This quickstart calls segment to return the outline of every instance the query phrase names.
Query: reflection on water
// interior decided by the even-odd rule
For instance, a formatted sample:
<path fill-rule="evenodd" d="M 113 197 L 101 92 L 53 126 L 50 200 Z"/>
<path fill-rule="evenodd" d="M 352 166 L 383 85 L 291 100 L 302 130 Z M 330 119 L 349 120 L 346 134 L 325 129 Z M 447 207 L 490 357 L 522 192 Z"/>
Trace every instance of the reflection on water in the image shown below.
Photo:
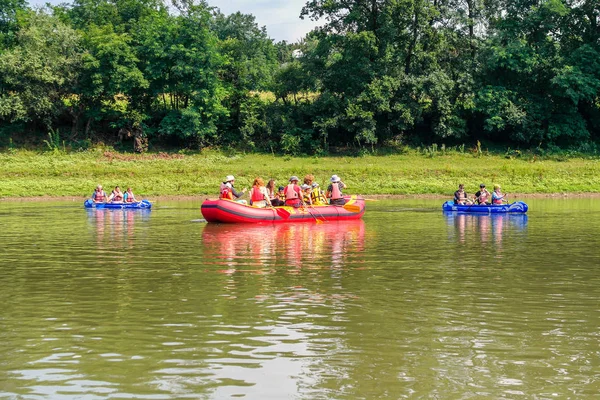
<path fill-rule="evenodd" d="M 304 223 L 299 224 L 249 225 L 217 224 L 207 224 L 203 230 L 203 243 L 205 256 L 215 259 L 217 263 L 230 268 L 224 272 L 234 273 L 242 260 L 246 266 L 249 260 L 254 267 L 273 266 L 278 263 L 299 268 L 319 268 L 324 265 L 329 268 L 342 268 L 345 258 L 355 256 L 363 251 L 364 247 L 365 230 L 364 221 L 360 220 L 349 221 L 330 222 L 319 224 Z M 266 272 L 260 269 L 255 272 Z"/>
<path fill-rule="evenodd" d="M 450 212 L 443 212 L 445 218 L 449 228 L 450 237 L 455 237 L 459 242 L 463 243 L 469 240 L 474 240 L 483 243 L 493 242 L 497 244 L 501 244 L 505 235 L 505 231 L 509 230 L 512 232 L 519 231 L 523 231 L 527 228 L 528 216 L 525 214 L 474 214 Z"/>
<path fill-rule="evenodd" d="M 142 222 L 147 222 L 150 217 L 150 210 L 146 209 L 86 209 L 88 223 L 89 227 L 99 246 L 106 244 L 130 248 L 133 246 L 136 219 Z"/>
<path fill-rule="evenodd" d="M 373 202 L 363 220 L 317 224 L 247 225 L 209 225 L 199 222 L 199 204 L 173 203 L 169 208 L 157 203 L 152 214 L 138 210 L 85 210 L 68 203 L 0 204 L 0 288 L 0 398 L 15 399 L 202 399 L 243 398 L 251 399 L 528 398 L 594 398 L 600 390 L 598 339 L 600 292 L 600 206 L 594 202 L 531 202 L 531 215 L 440 215 L 438 201 L 418 200 Z"/>

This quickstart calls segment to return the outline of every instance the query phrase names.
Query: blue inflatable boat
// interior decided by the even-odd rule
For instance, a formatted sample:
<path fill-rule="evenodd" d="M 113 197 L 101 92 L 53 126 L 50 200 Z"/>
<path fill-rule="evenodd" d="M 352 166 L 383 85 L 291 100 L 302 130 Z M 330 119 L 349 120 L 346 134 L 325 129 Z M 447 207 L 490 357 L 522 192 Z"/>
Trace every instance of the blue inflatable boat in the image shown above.
<path fill-rule="evenodd" d="M 131 203 L 94 203 L 91 199 L 87 199 L 84 203 L 84 208 L 108 209 L 151 209 L 151 204 L 148 200 L 143 200 L 139 202 Z"/>
<path fill-rule="evenodd" d="M 471 205 L 460 205 L 456 204 L 452 201 L 447 201 L 442 205 L 443 211 L 452 211 L 468 213 L 483 213 L 487 214 L 502 213 L 526 213 L 528 210 L 528 206 L 526 203 L 519 201 L 510 204 L 496 205 L 479 205 L 475 204 Z"/>

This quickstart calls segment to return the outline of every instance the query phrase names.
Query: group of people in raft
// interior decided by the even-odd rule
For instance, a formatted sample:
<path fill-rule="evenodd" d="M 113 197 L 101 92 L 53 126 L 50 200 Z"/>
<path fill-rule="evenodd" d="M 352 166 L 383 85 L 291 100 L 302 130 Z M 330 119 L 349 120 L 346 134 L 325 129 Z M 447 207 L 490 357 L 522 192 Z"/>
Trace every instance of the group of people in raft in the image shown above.
<path fill-rule="evenodd" d="M 103 189 L 102 185 L 97 185 L 97 186 L 92 195 L 92 201 L 95 203 L 131 203 L 138 202 L 135 197 L 130 186 L 129 186 L 124 194 L 118 185 L 114 189 L 108 197 Z"/>
<path fill-rule="evenodd" d="M 487 205 L 491 204 L 500 205 L 507 201 L 506 199 L 507 195 L 502 193 L 500 185 L 494 185 L 494 191 L 491 193 L 486 189 L 485 184 L 482 183 L 479 190 L 475 194 L 473 198 L 469 198 L 464 189 L 464 184 L 459 184 L 458 190 L 454 193 L 454 203 L 460 205 L 473 205 L 471 204 Z"/>
<path fill-rule="evenodd" d="M 332 175 L 330 182 L 325 193 L 323 193 L 313 175 L 306 175 L 303 180 L 303 184 L 299 186 L 299 178 L 295 176 L 290 177 L 289 182 L 286 186 L 279 186 L 276 190 L 275 179 L 269 180 L 266 186 L 263 179 L 259 177 L 255 178 L 249 196 L 250 205 L 260 208 L 284 206 L 289 206 L 297 208 L 307 205 L 311 206 L 318 205 L 339 205 L 343 206 L 346 202 L 342 193 L 346 186 L 337 175 Z M 240 199 L 248 189 L 237 191 L 234 186 L 235 177 L 229 174 L 220 186 L 220 199 L 226 199 L 239 202 L 243 204 L 247 204 L 246 200 Z"/>

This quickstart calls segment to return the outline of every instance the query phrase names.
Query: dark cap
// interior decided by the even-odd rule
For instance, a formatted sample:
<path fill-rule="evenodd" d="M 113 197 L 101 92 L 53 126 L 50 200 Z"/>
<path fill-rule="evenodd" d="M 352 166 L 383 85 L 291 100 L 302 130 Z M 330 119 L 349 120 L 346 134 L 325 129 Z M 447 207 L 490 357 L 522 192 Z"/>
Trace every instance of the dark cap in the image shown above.
<path fill-rule="evenodd" d="M 284 190 L 284 187 L 283 186 L 279 186 L 278 191 Z"/>
<path fill-rule="evenodd" d="M 480 183 L 480 188 L 484 188 L 485 186 L 486 185 L 482 183 L 481 185 Z"/>

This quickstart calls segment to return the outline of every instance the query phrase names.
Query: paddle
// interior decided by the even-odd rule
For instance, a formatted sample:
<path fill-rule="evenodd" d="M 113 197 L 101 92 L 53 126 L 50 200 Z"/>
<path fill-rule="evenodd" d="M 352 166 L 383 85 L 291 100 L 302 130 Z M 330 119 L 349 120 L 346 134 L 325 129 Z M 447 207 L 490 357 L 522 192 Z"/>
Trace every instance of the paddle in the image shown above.
<path fill-rule="evenodd" d="M 283 219 L 287 219 L 290 217 L 291 213 L 288 211 L 282 208 L 278 208 L 276 207 L 274 208 L 278 215 Z"/>
<path fill-rule="evenodd" d="M 344 208 L 349 211 L 355 213 L 360 213 L 361 209 L 359 206 L 355 205 L 348 204 L 344 204 L 343 207 Z"/>
<path fill-rule="evenodd" d="M 307 206 L 306 209 L 313 218 L 315 218 L 317 224 L 322 223 L 323 223 L 323 221 L 318 219 L 309 209 L 313 207 L 311 205 L 307 205 L 305 203 L 305 206 Z"/>

